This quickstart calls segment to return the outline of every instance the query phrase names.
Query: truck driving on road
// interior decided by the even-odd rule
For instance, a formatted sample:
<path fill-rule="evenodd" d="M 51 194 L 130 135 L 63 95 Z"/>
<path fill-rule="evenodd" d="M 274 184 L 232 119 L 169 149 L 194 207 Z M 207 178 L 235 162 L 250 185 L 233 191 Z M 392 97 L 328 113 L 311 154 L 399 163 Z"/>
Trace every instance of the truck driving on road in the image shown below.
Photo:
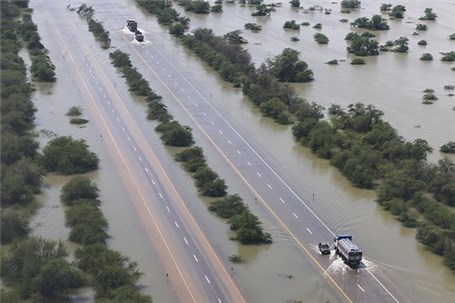
<path fill-rule="evenodd" d="M 341 235 L 334 238 L 335 243 L 334 245 L 336 253 L 342 258 L 345 263 L 351 267 L 358 267 L 362 259 L 362 251 L 358 247 L 352 240 L 352 236 L 348 235 Z"/>
<path fill-rule="evenodd" d="M 127 20 L 127 27 L 131 32 L 135 32 L 137 29 L 137 22 L 136 22 L 132 20 Z"/>

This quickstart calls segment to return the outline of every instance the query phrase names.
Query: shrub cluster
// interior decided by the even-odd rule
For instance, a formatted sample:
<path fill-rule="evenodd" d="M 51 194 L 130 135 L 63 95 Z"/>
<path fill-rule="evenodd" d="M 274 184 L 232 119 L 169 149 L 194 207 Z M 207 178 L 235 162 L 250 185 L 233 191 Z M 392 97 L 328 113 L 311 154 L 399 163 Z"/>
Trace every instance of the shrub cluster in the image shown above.
<path fill-rule="evenodd" d="M 296 20 L 292 20 L 290 21 L 286 21 L 283 26 L 283 28 L 288 29 L 295 30 L 299 30 L 300 28 L 300 24 L 295 21 Z"/>
<path fill-rule="evenodd" d="M 212 30 L 208 29 L 196 29 L 193 35 L 186 35 L 181 38 L 183 43 L 218 72 L 223 79 L 229 82 L 236 83 L 240 83 L 243 75 L 253 68 L 250 55 L 236 43 L 231 43 L 224 37 L 218 37 L 213 34 Z"/>
<path fill-rule="evenodd" d="M 98 21 L 94 19 L 93 18 L 94 11 L 92 7 L 87 6 L 86 4 L 82 4 L 77 10 L 77 13 L 81 15 L 86 17 L 87 22 L 89 30 L 90 31 L 92 32 L 96 39 L 100 41 L 103 49 L 108 49 L 110 46 L 111 41 L 109 37 L 109 32 L 105 30 L 101 22 Z"/>
<path fill-rule="evenodd" d="M 14 288 L 2 293 L 2 298 L 7 302 L 19 302 L 23 300 L 35 299 L 36 302 L 41 302 L 58 301 L 63 302 L 67 300 L 71 290 L 82 287 L 85 283 L 82 273 L 73 265 L 66 260 L 68 253 L 62 242 L 47 240 L 37 237 L 32 237 L 14 243 L 11 248 L 11 253 L 7 256 L 2 256 L 2 268 L 1 275 L 3 280 L 10 285 L 14 285 Z M 15 299 L 11 301 L 7 301 L 9 297 Z"/>
<path fill-rule="evenodd" d="M 184 150 L 176 155 L 175 160 L 183 163 L 185 170 L 192 173 L 193 177 L 196 181 L 196 185 L 203 195 L 214 197 L 224 197 L 214 201 L 208 206 L 209 210 L 214 212 L 220 217 L 228 220 L 231 230 L 235 232 L 235 237 L 231 238 L 239 241 L 243 244 L 249 244 L 272 243 L 271 235 L 262 231 L 260 220 L 250 212 L 248 207 L 243 201 L 240 196 L 236 194 L 227 196 L 225 182 L 214 172 L 207 166 L 205 158 L 201 147 L 195 146 Z"/>
<path fill-rule="evenodd" d="M 357 18 L 354 22 L 351 22 L 351 27 L 368 29 L 375 30 L 389 30 L 390 28 L 388 24 L 386 19 L 385 19 L 380 15 L 375 15 L 370 19 L 369 19 L 365 17 L 361 17 Z"/>
<path fill-rule="evenodd" d="M 317 33 L 313 36 L 315 40 L 318 44 L 328 44 L 329 40 L 329 38 L 325 35 L 321 33 Z"/>
<path fill-rule="evenodd" d="M 63 137 L 58 137 L 52 140 L 44 147 L 41 161 L 44 167 L 50 172 L 57 172 L 66 175 L 84 173 L 98 169 L 99 160 L 98 156 L 89 150 L 85 140 L 84 139 L 76 140 L 69 136 L 61 136 Z"/>
<path fill-rule="evenodd" d="M 251 30 L 253 32 L 258 32 L 262 30 L 262 26 L 255 23 L 246 23 L 244 26 L 245 29 L 247 30 Z"/>
<path fill-rule="evenodd" d="M 78 176 L 72 179 L 62 187 L 60 199 L 66 207 L 65 212 L 65 223 L 70 229 L 69 240 L 82 245 L 75 253 L 77 267 L 88 275 L 88 283 L 95 291 L 96 302 L 121 302 L 125 301 L 145 303 L 152 302 L 151 296 L 142 295 L 136 285 L 142 275 L 137 268 L 137 264 L 119 253 L 110 249 L 105 243 L 108 237 L 107 230 L 108 224 L 100 209 L 99 191 L 96 185 L 92 183 L 88 177 Z"/>
<path fill-rule="evenodd" d="M 55 67 L 52 63 L 48 55 L 47 56 L 48 51 L 41 42 L 41 38 L 38 32 L 37 26 L 33 23 L 31 14 L 25 13 L 22 17 L 22 24 L 20 24 L 20 30 L 21 36 L 25 43 L 30 53 L 32 62 L 30 70 L 33 78 L 33 80 L 45 82 L 56 82 L 55 71 Z"/>
<path fill-rule="evenodd" d="M 136 68 L 132 66 L 130 59 L 128 54 L 124 53 L 119 50 L 114 50 L 116 51 L 110 53 L 109 55 L 112 62 L 115 67 L 119 68 L 127 82 L 130 91 L 139 96 L 147 96 L 152 93 L 152 90 L 150 89 L 148 81 L 144 79 L 142 75 L 138 72 Z"/>

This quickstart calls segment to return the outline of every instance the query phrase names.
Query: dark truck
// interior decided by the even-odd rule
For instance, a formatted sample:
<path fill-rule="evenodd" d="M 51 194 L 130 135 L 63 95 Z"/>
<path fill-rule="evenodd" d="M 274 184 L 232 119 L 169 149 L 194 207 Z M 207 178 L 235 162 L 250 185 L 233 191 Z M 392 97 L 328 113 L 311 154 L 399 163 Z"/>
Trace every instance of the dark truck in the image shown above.
<path fill-rule="evenodd" d="M 136 22 L 132 20 L 127 20 L 127 28 L 132 32 L 136 32 L 137 30 L 137 22 Z"/>
<path fill-rule="evenodd" d="M 343 259 L 344 263 L 351 267 L 355 268 L 359 266 L 362 259 L 362 251 L 358 247 L 352 240 L 352 236 L 348 235 L 341 235 L 334 238 L 335 243 L 334 245 L 336 253 Z"/>
<path fill-rule="evenodd" d="M 142 42 L 144 41 L 144 37 L 142 33 L 143 32 L 141 32 L 138 30 L 136 30 L 135 33 L 135 38 L 138 42 Z"/>

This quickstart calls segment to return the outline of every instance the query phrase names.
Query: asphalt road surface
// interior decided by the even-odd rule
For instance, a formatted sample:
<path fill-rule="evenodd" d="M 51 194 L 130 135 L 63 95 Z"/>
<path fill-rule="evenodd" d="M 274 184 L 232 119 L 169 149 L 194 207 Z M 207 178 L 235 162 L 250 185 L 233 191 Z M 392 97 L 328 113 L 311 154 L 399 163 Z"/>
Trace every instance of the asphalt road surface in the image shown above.
<path fill-rule="evenodd" d="M 255 146 L 254 138 L 246 134 L 240 134 L 222 113 L 222 109 L 215 107 L 210 101 L 212 96 L 201 94 L 200 89 L 203 84 L 196 80 L 192 81 L 187 78 L 164 52 L 154 41 L 159 39 L 150 36 L 151 43 L 137 44 L 130 44 L 128 49 L 121 49 L 140 59 L 144 65 L 155 75 L 174 97 L 220 154 L 250 189 L 256 197 L 280 224 L 313 263 L 315 268 L 320 272 L 339 294 L 340 298 L 346 302 L 406 302 L 410 301 L 394 285 L 392 281 L 369 268 L 368 262 L 364 261 L 359 269 L 351 269 L 345 265 L 341 270 L 338 262 L 342 261 L 333 254 L 329 257 L 320 255 L 316 244 L 323 239 L 333 239 L 336 234 L 312 210 L 309 205 L 311 201 L 305 201 L 289 186 L 285 176 L 277 173 L 272 161 L 266 161 L 261 152 L 262 146 Z M 118 20 L 119 16 L 123 16 L 125 20 L 131 17 L 124 14 L 124 10 L 111 1 L 109 8 L 98 12 L 105 15 L 104 20 Z M 125 36 L 126 40 L 130 41 L 132 36 Z M 136 19 L 140 25 L 141 20 Z"/>
<path fill-rule="evenodd" d="M 85 100 L 101 132 L 100 139 L 104 140 L 119 168 L 119 174 L 127 185 L 134 204 L 155 246 L 167 272 L 166 277 L 173 286 L 181 302 L 246 302 L 234 283 L 228 271 L 220 261 L 186 206 L 182 198 L 170 180 L 143 134 L 126 108 L 112 83 L 100 66 L 98 59 L 90 55 L 92 46 L 80 37 L 91 35 L 85 27 L 78 27 L 73 18 L 79 16 L 65 11 L 65 7 L 60 2 L 48 1 L 41 1 L 38 6 L 49 16 L 46 30 L 51 31 L 57 45 L 61 47 L 63 56 L 67 63 L 74 66 L 74 85 L 80 88 L 81 97 Z"/>
<path fill-rule="evenodd" d="M 374 273 L 365 261 L 357 270 L 332 265 L 340 261 L 333 254 L 329 257 L 320 255 L 316 244 L 323 239 L 332 239 L 336 234 L 310 209 L 311 201 L 305 201 L 297 195 L 284 174 L 278 174 L 279 169 L 261 153 L 261 146 L 255 145 L 254 138 L 245 133 L 240 134 L 218 108 L 211 104 L 210 97 L 201 93 L 198 88 L 200 83 L 189 81 L 179 68 L 153 43 L 132 44 L 124 51 L 139 59 L 166 87 L 206 137 L 262 204 L 297 244 L 316 269 L 339 294 L 340 299 L 346 302 L 409 302 L 387 277 Z M 173 271 L 181 277 L 180 285 L 185 285 L 188 294 L 181 296 L 182 301 L 190 297 L 198 302 L 241 302 L 242 296 L 232 297 L 238 291 L 202 234 L 173 187 L 156 158 L 129 114 L 95 60 L 88 55 L 89 49 L 78 36 L 89 33 L 75 27 L 70 21 L 60 18 L 61 4 L 46 4 L 46 9 L 56 25 L 55 31 L 59 31 L 61 42 L 66 48 L 73 64 L 78 67 L 77 71 L 94 109 L 100 116 L 100 127 L 122 156 L 132 179 L 136 180 L 138 191 L 143 190 L 146 197 L 140 209 L 151 211 L 146 205 L 153 204 L 153 214 L 163 235 L 161 242 L 173 247 L 166 252 L 172 255 L 174 266 L 184 268 Z M 110 9 L 99 10 L 94 6 L 96 12 L 106 15 L 101 18 L 113 22 L 129 19 L 114 2 L 106 1 L 102 4 Z M 127 41 L 131 40 L 131 36 L 126 36 Z"/>

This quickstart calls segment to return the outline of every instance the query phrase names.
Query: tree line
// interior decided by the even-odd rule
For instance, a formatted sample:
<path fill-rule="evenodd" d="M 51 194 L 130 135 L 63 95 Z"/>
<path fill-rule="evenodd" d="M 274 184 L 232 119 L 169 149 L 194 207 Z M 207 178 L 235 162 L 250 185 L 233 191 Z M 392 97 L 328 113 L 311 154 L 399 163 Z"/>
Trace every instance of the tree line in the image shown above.
<path fill-rule="evenodd" d="M 214 212 L 221 217 L 227 219 L 231 229 L 236 235 L 231 239 L 240 241 L 243 244 L 249 244 L 272 243 L 271 235 L 263 232 L 259 219 L 251 213 L 239 195 L 227 196 L 227 187 L 224 180 L 219 177 L 217 173 L 208 166 L 204 157 L 202 148 L 195 146 L 191 147 L 194 143 L 191 129 L 187 126 L 183 126 L 169 114 L 161 96 L 157 95 L 149 86 L 147 81 L 139 74 L 134 78 L 136 82 L 146 83 L 148 88 L 145 100 L 148 105 L 148 110 L 147 119 L 159 121 L 159 123 L 155 128 L 156 131 L 161 133 L 161 139 L 165 145 L 180 147 L 188 147 L 175 156 L 175 160 L 183 163 L 184 169 L 190 173 L 195 180 L 195 184 L 200 194 L 209 197 L 225 197 L 219 200 L 216 200 L 209 205 L 209 210 Z M 128 79 L 127 75 L 130 70 L 135 69 L 130 62 L 129 55 L 119 50 L 109 53 L 113 65 L 117 67 L 123 74 Z M 223 201 L 227 201 L 234 196 L 238 204 L 242 204 L 242 208 L 228 216 L 219 215 L 220 213 L 214 205 L 221 205 Z M 131 83 L 126 80 L 130 88 L 135 84 Z"/>
<path fill-rule="evenodd" d="M 105 243 L 108 237 L 106 220 L 99 209 L 98 190 L 86 177 L 76 177 L 63 187 L 61 199 L 65 206 L 66 225 L 71 228 L 69 240 L 80 245 L 75 255 L 77 261 L 69 262 L 70 254 L 63 241 L 53 241 L 31 235 L 30 219 L 39 206 L 35 199 L 35 194 L 41 192 L 42 178 L 47 172 L 66 174 L 84 173 L 98 168 L 98 156 L 88 150 L 88 146 L 84 140 L 76 140 L 71 137 L 58 137 L 51 140 L 43 149 L 42 153 L 38 153 L 39 145 L 32 132 L 35 109 L 31 100 L 32 85 L 26 81 L 26 68 L 23 60 L 18 54 L 22 44 L 17 38 L 22 34 L 18 19 L 23 9 L 28 8 L 28 1 L 23 1 L 1 1 L 1 26 L 0 30 L 1 46 L 1 152 L 1 219 L 0 239 L 2 244 L 1 267 L 1 278 L 7 289 L 1 288 L 1 299 L 6 302 L 64 302 L 81 287 L 93 287 L 95 291 L 95 302 L 151 302 L 151 298 L 140 294 L 135 284 L 140 276 L 136 264 L 117 252 L 110 250 Z M 15 77 L 2 77 L 5 73 Z"/>
<path fill-rule="evenodd" d="M 101 22 L 98 21 L 93 18 L 94 10 L 91 6 L 87 6 L 86 4 L 83 4 L 78 7 L 77 12 L 79 15 L 86 17 L 86 19 L 89 31 L 92 32 L 96 39 L 101 42 L 102 49 L 108 49 L 110 46 L 111 40 L 109 36 L 109 32 L 105 30 Z"/>
<path fill-rule="evenodd" d="M 293 131 L 295 139 L 318 156 L 328 160 L 346 176 L 354 186 L 376 189 L 378 203 L 395 215 L 406 226 L 417 228 L 417 239 L 426 245 L 432 251 L 444 257 L 445 264 L 455 272 L 455 164 L 446 157 L 434 165 L 425 161 L 432 149 L 425 140 L 419 139 L 409 142 L 396 134 L 396 130 L 382 119 L 383 113 L 372 106 L 359 103 L 350 105 L 346 110 L 337 105 L 332 105 L 329 109 L 329 119 L 324 119 L 323 107 L 314 102 L 310 102 L 296 95 L 295 91 L 284 82 L 312 81 L 313 73 L 304 62 L 298 60 L 298 52 L 291 49 L 285 49 L 282 54 L 262 64 L 256 69 L 251 62 L 251 56 L 238 45 L 233 44 L 222 37 L 215 37 L 210 29 L 196 29 L 193 35 L 181 35 L 182 43 L 216 70 L 224 80 L 231 82 L 240 87 L 244 93 L 264 114 L 283 124 L 294 124 Z M 349 50 L 356 54 L 365 55 L 378 55 L 378 43 L 370 38 L 370 34 L 359 35 L 352 33 L 350 38 L 352 42 Z M 380 16 L 373 16 L 372 20 L 360 19 L 354 21 L 353 26 L 386 30 L 388 26 Z M 398 52 L 408 52 L 408 38 L 402 37 L 394 41 L 389 41 L 380 49 Z M 342 9 L 355 9 L 360 7 L 360 1 L 345 0 L 341 2 Z M 403 5 L 391 8 L 390 14 L 396 18 L 402 17 L 406 9 Z M 445 60 L 451 60 L 451 52 L 442 54 Z M 243 64 L 238 64 L 238 56 L 242 56 Z M 432 17 L 430 9 L 425 11 Z M 137 0 L 139 6 L 143 1 Z"/>

